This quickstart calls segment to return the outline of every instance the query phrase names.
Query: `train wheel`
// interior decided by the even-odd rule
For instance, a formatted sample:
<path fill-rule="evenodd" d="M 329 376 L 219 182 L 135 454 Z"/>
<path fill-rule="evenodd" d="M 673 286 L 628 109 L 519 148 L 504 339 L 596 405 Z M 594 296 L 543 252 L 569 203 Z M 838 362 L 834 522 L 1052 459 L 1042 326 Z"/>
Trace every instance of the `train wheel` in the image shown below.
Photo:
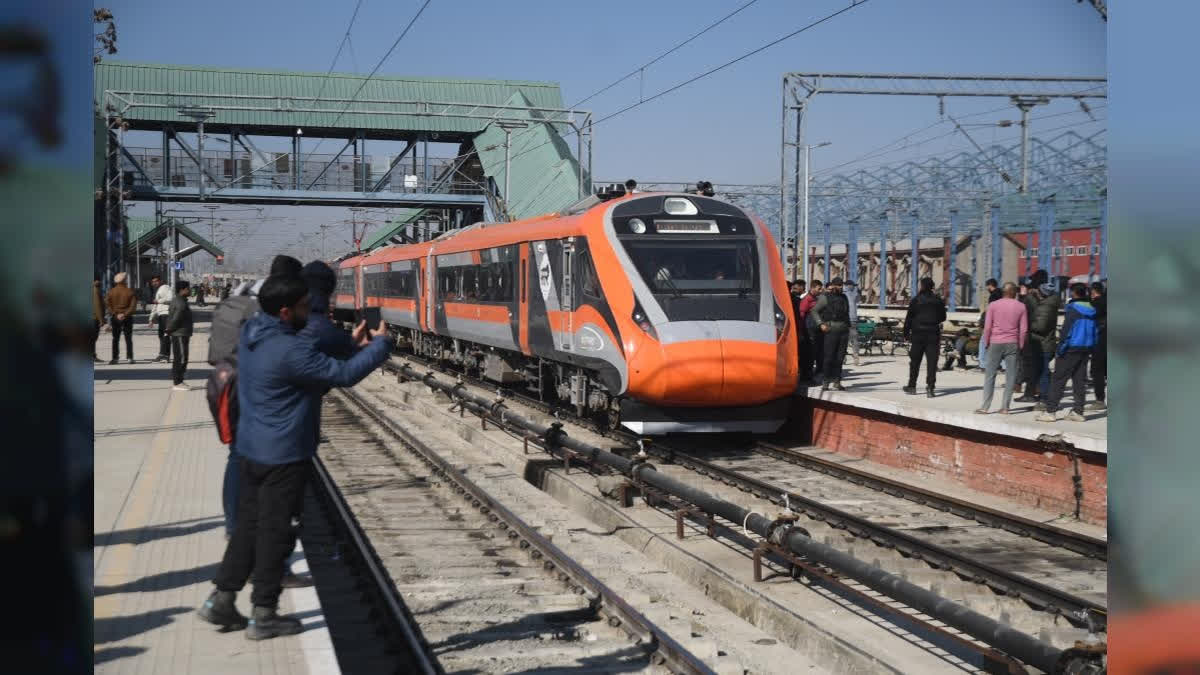
<path fill-rule="evenodd" d="M 605 431 L 610 433 L 617 431 L 620 427 L 620 410 L 616 407 L 609 407 L 603 419 Z"/>

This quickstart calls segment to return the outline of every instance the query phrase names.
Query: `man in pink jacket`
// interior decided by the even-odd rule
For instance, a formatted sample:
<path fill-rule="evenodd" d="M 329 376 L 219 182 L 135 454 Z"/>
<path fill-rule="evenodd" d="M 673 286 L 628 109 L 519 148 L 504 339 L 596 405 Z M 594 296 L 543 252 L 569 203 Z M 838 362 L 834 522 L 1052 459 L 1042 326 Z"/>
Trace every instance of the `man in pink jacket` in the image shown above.
<path fill-rule="evenodd" d="M 982 405 L 975 413 L 989 414 L 997 371 L 1003 360 L 1006 370 L 1003 405 L 998 412 L 1008 414 L 1014 388 L 1018 355 L 1027 338 L 1027 311 L 1025 305 L 1017 300 L 1017 287 L 1013 282 L 1004 283 L 1002 298 L 988 304 L 982 340 L 987 346 L 985 357 L 985 374 Z"/>

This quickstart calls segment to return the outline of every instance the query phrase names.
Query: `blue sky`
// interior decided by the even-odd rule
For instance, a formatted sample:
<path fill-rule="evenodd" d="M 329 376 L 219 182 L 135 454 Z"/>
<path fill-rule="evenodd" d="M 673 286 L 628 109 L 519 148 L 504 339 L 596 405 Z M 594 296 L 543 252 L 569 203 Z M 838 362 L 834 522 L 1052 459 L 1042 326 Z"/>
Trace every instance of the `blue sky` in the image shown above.
<path fill-rule="evenodd" d="M 635 175 L 648 179 L 708 177 L 716 181 L 769 182 L 778 172 L 780 77 L 788 70 L 1093 75 L 1105 73 L 1105 25 L 1090 6 L 1066 0 L 919 0 L 871 0 L 844 15 L 733 67 L 599 126 L 595 132 L 597 176 Z M 435 0 L 382 69 L 381 73 L 546 80 L 560 82 L 568 105 L 586 96 L 745 2 L 688 1 L 571 3 Z M 210 1 L 201 8 L 189 4 L 121 0 L 108 4 L 117 17 L 122 60 L 326 71 L 355 6 L 352 0 L 322 3 Z M 637 100 L 640 87 L 649 95 L 845 6 L 847 1 L 758 0 L 754 5 L 635 78 L 586 104 L 601 116 Z M 835 143 L 822 151 L 824 162 L 842 162 L 938 119 L 934 100 L 827 97 L 819 101 L 810 120 L 810 135 Z M 369 72 L 419 6 L 419 1 L 364 0 L 350 39 L 337 70 Z M 951 115 L 998 106 L 995 102 L 949 102 Z"/>
<path fill-rule="evenodd" d="M 699 82 L 605 122 L 595 129 L 594 173 L 600 179 L 635 177 L 643 181 L 708 179 L 718 184 L 778 182 L 781 76 L 786 71 L 885 72 L 1059 75 L 1103 75 L 1106 71 L 1106 26 L 1090 5 L 1069 0 L 869 0 L 833 20 Z M 746 2 L 707 0 L 597 3 L 501 2 L 434 0 L 380 72 L 386 74 L 547 80 L 560 83 L 566 104 L 572 105 Z M 107 4 L 117 17 L 121 60 L 326 72 L 356 4 L 351 0 L 321 3 L 211 1 L 202 6 L 135 0 L 116 0 Z M 759 0 L 739 14 L 632 79 L 585 103 L 600 117 L 708 69 L 848 5 L 848 0 Z M 814 153 L 814 169 L 843 164 L 910 132 L 940 121 L 935 99 L 827 95 L 816 100 L 808 125 L 809 139 L 833 144 Z M 363 0 L 348 47 L 337 63 L 336 71 L 368 73 L 420 6 L 420 0 Z M 850 168 L 970 147 L 945 121 L 914 140 L 944 136 Z M 1037 115 L 1063 114 L 1040 123 L 1048 135 L 1070 128 L 1089 133 L 1106 127 L 1103 103 L 1093 123 L 1071 102 L 1038 108 Z M 947 100 L 947 112 L 957 117 L 1004 106 L 1004 100 Z M 980 127 L 971 133 L 981 143 L 1015 140 L 1017 130 Z M 309 230 L 328 212 L 314 210 L 294 218 L 300 229 Z M 1015 118 L 1010 110 L 971 119 L 976 122 Z"/>

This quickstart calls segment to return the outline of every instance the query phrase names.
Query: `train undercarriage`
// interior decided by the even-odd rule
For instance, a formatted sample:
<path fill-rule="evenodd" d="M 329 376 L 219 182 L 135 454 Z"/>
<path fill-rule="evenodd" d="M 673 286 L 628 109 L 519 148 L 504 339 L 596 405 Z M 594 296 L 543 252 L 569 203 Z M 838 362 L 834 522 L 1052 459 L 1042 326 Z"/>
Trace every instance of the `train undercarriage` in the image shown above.
<path fill-rule="evenodd" d="M 521 389 L 539 401 L 573 406 L 578 417 L 593 420 L 604 429 L 615 430 L 621 425 L 621 397 L 613 396 L 592 372 L 577 366 L 456 338 L 426 333 L 410 328 L 393 328 L 396 349 L 425 359 L 452 366 L 468 375 L 509 387 Z"/>

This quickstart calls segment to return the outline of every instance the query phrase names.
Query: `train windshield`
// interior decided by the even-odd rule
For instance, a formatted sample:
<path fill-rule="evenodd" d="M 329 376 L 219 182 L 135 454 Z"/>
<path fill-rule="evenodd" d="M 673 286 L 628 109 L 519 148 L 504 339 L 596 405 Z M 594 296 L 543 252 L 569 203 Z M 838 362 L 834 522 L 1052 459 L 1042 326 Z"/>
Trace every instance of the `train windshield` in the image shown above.
<path fill-rule="evenodd" d="M 738 320 L 757 321 L 759 317 L 759 279 L 758 258 L 754 239 L 713 241 L 647 240 L 623 239 L 623 243 L 639 273 L 672 321 L 699 320 Z"/>

